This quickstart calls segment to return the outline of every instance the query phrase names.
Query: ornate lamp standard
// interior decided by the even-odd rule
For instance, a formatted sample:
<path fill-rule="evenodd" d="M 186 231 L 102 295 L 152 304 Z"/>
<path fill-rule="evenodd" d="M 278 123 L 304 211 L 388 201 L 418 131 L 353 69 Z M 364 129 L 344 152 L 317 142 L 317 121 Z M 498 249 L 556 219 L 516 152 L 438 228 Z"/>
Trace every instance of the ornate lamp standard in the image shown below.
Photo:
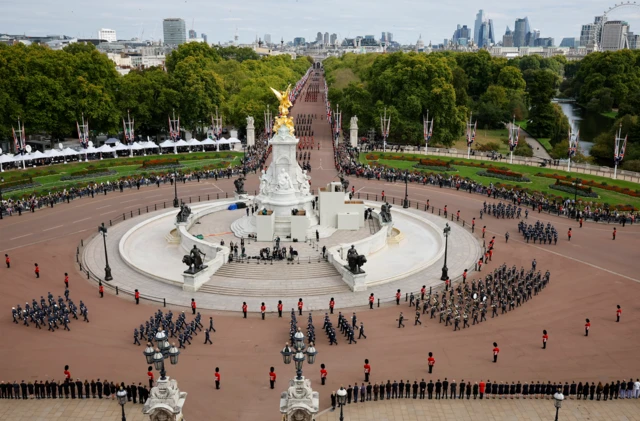
<path fill-rule="evenodd" d="M 451 229 L 448 223 L 446 223 L 444 230 L 443 228 L 443 233 L 445 237 L 445 245 L 444 264 L 442 269 L 442 273 L 441 280 L 445 281 L 446 280 L 448 279 L 447 256 L 448 250 L 448 237 L 450 233 Z"/>
<path fill-rule="evenodd" d="M 564 401 L 564 396 L 561 392 L 557 392 L 559 393 L 554 394 L 554 398 L 555 402 L 554 403 L 556 410 L 556 412 L 555 421 L 558 421 L 559 410 L 561 407 L 563 399 Z"/>
<path fill-rule="evenodd" d="M 576 221 L 579 220 L 578 209 L 577 198 L 578 186 L 582 184 L 582 180 L 578 178 L 579 179 L 575 179 L 574 184 L 574 204 L 576 219 Z"/>
<path fill-rule="evenodd" d="M 308 364 L 314 364 L 317 352 L 312 342 L 309 342 L 309 346 L 305 351 L 306 345 L 304 344 L 305 336 L 299 327 L 294 335 L 294 342 L 291 348 L 288 343 L 287 343 L 281 353 L 283 357 L 283 361 L 286 365 L 291 364 L 292 356 L 296 366 L 296 373 L 297 375 L 296 380 L 303 380 L 302 373 L 302 369 L 306 354 Z"/>
<path fill-rule="evenodd" d="M 243 174 L 246 178 L 247 171 L 246 170 L 246 155 L 247 145 L 245 144 L 242 145 L 243 151 Z"/>
<path fill-rule="evenodd" d="M 108 255 L 106 241 L 107 233 L 107 229 L 104 224 L 103 222 L 102 225 L 98 227 L 99 233 L 101 233 L 102 234 L 104 243 L 105 259 L 106 264 L 105 269 L 105 278 L 104 276 L 105 281 L 109 281 L 113 280 L 113 278 L 111 274 L 111 269 L 108 262 Z"/>
<path fill-rule="evenodd" d="M 408 172 L 405 172 L 404 176 L 405 186 L 405 196 L 403 204 L 403 208 L 405 209 L 409 208 L 408 193 Z"/>
<path fill-rule="evenodd" d="M 116 397 L 117 395 L 118 402 L 121 406 L 122 410 L 122 421 L 126 421 L 125 411 L 124 410 L 124 406 L 127 401 L 127 393 L 125 389 L 121 386 L 120 385 L 120 389 L 116 392 Z"/>
<path fill-rule="evenodd" d="M 176 365 L 178 362 L 178 357 L 180 353 L 179 349 L 173 344 L 170 345 L 168 341 L 166 331 L 161 330 L 156 333 L 155 338 L 158 346 L 154 349 L 151 342 L 147 343 L 147 347 L 143 352 L 148 364 L 153 364 L 156 370 L 160 372 L 161 377 L 160 380 L 165 381 L 166 380 L 166 373 L 164 360 L 169 357 L 171 365 Z"/>
<path fill-rule="evenodd" d="M 174 195 L 173 206 L 174 208 L 178 208 L 180 205 L 177 193 L 177 186 L 178 182 L 177 175 L 177 164 L 174 168 Z"/>
<path fill-rule="evenodd" d="M 308 364 L 314 364 L 317 353 L 312 341 L 306 348 L 304 342 L 306 338 L 299 327 L 294 335 L 293 342 L 291 346 L 287 343 L 281 353 L 285 364 L 291 364 L 292 358 L 295 363 L 297 376 L 292 380 L 289 381 L 289 386 L 286 393 L 283 393 L 280 402 L 280 411 L 283 415 L 283 421 L 308 420 L 314 419 L 319 410 L 319 396 L 318 392 L 312 390 L 310 379 L 305 379 L 302 375 L 302 368 L 306 357 Z"/>
<path fill-rule="evenodd" d="M 0 184 L 0 220 L 4 219 L 3 218 L 3 214 L 4 208 L 2 202 L 3 201 L 2 196 L 2 187 Z M 0 178 L 0 183 L 4 183 L 4 178 Z"/>
<path fill-rule="evenodd" d="M 340 408 L 340 416 L 339 420 L 342 421 L 344 420 L 343 412 L 343 408 L 346 403 L 347 393 L 347 391 L 341 386 L 339 390 L 337 392 L 337 398 L 338 404 Z"/>

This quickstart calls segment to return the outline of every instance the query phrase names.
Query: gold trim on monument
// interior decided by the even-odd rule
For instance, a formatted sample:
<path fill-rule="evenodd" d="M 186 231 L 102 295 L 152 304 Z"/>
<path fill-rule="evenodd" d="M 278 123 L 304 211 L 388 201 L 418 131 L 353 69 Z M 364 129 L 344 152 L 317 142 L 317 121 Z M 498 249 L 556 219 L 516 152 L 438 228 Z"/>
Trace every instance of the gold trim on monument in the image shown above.
<path fill-rule="evenodd" d="M 275 119 L 275 123 L 273 128 L 273 132 L 277 133 L 281 126 L 285 125 L 293 136 L 295 130 L 293 121 L 292 117 L 288 116 L 289 112 L 289 108 L 293 105 L 289 99 L 289 98 L 291 88 L 290 84 L 285 91 L 281 92 L 273 88 L 270 88 L 274 93 L 279 101 L 279 115 Z"/>

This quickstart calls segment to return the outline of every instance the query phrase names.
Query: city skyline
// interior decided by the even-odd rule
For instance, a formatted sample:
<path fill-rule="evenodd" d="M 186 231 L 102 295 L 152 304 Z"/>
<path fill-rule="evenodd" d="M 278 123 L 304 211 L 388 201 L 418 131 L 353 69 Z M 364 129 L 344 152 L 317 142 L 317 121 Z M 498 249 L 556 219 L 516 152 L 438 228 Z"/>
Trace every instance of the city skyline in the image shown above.
<path fill-rule="evenodd" d="M 4 16 L 0 18 L 1 33 L 34 35 L 66 35 L 82 38 L 96 38 L 100 28 L 110 28 L 116 31 L 119 39 L 137 38 L 159 40 L 163 35 L 163 20 L 169 18 L 180 18 L 185 21 L 187 30 L 192 29 L 199 33 L 207 33 L 209 42 L 214 43 L 231 41 L 237 32 L 240 43 L 250 43 L 267 32 L 275 43 L 283 38 L 287 42 L 302 36 L 308 41 L 315 40 L 317 32 L 337 33 L 338 40 L 373 34 L 378 38 L 381 32 L 388 31 L 394 33 L 394 40 L 402 44 L 414 44 L 420 35 L 425 43 L 439 44 L 444 39 L 451 39 L 452 30 L 459 24 L 474 28 L 477 13 L 482 8 L 485 18 L 493 21 L 495 41 L 499 41 L 507 26 L 513 28 L 516 19 L 528 17 L 532 30 L 537 29 L 545 37 L 555 38 L 558 42 L 566 37 L 579 37 L 582 26 L 614 4 L 600 1 L 566 1 L 561 4 L 547 0 L 542 0 L 533 5 L 520 1 L 509 5 L 493 0 L 480 3 L 463 0 L 455 5 L 447 4 L 418 4 L 405 0 L 400 0 L 390 9 L 382 3 L 367 3 L 360 1 L 345 3 L 331 0 L 320 8 L 315 4 L 298 0 L 294 3 L 281 0 L 269 1 L 271 7 L 264 7 L 264 3 L 251 0 L 240 5 L 230 5 L 207 14 L 207 9 L 216 7 L 201 0 L 187 1 L 178 8 L 173 4 L 158 4 L 143 0 L 133 3 L 115 0 L 105 5 L 100 13 L 92 13 L 75 0 L 51 7 L 41 0 L 29 0 L 29 4 L 8 4 Z M 610 19 L 629 21 L 632 31 L 640 27 L 640 8 L 611 13 Z M 289 14 L 282 14 L 282 10 L 289 10 Z"/>

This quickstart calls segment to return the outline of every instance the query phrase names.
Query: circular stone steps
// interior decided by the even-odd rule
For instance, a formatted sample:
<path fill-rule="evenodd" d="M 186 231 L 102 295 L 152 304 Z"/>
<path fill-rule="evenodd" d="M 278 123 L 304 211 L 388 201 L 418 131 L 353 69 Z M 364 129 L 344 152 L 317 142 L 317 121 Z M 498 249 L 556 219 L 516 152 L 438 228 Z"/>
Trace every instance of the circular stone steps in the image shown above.
<path fill-rule="evenodd" d="M 340 276 L 337 270 L 328 262 L 318 262 L 312 259 L 310 264 L 302 259 L 299 265 L 297 262 L 287 265 L 286 262 L 277 262 L 264 264 L 264 262 L 256 263 L 256 261 L 250 261 L 250 263 L 232 263 L 223 265 L 215 274 L 214 277 L 267 280 L 289 280 L 336 277 Z"/>
<path fill-rule="evenodd" d="M 346 293 L 350 292 L 349 288 L 346 284 L 338 286 L 330 286 L 322 288 L 284 288 L 276 290 L 251 289 L 243 288 L 237 288 L 214 285 L 207 283 L 200 288 L 198 292 L 213 294 L 235 296 L 247 296 L 276 297 L 305 297 L 321 295 L 326 295 Z"/>

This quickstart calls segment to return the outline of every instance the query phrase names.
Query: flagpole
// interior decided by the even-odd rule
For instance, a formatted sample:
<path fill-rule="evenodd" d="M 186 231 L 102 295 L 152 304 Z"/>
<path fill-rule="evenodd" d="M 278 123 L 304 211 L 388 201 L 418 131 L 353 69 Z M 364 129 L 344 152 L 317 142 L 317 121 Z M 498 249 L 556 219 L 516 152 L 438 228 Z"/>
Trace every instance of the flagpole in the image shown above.
<path fill-rule="evenodd" d="M 467 127 L 467 144 L 468 148 L 467 159 L 470 159 L 470 155 L 471 139 L 471 132 L 472 118 L 472 114 L 471 112 L 470 117 Z"/>
<path fill-rule="evenodd" d="M 429 114 L 429 110 L 427 110 L 427 114 L 426 119 L 424 122 L 425 128 L 425 155 L 429 154 L 428 153 L 428 149 L 429 129 L 429 122 L 428 118 Z"/>
<path fill-rule="evenodd" d="M 510 139 L 511 144 L 510 145 L 510 164 L 513 164 L 513 152 L 515 141 L 514 137 L 513 137 L 515 133 L 515 116 L 514 114 L 511 128 Z"/>

